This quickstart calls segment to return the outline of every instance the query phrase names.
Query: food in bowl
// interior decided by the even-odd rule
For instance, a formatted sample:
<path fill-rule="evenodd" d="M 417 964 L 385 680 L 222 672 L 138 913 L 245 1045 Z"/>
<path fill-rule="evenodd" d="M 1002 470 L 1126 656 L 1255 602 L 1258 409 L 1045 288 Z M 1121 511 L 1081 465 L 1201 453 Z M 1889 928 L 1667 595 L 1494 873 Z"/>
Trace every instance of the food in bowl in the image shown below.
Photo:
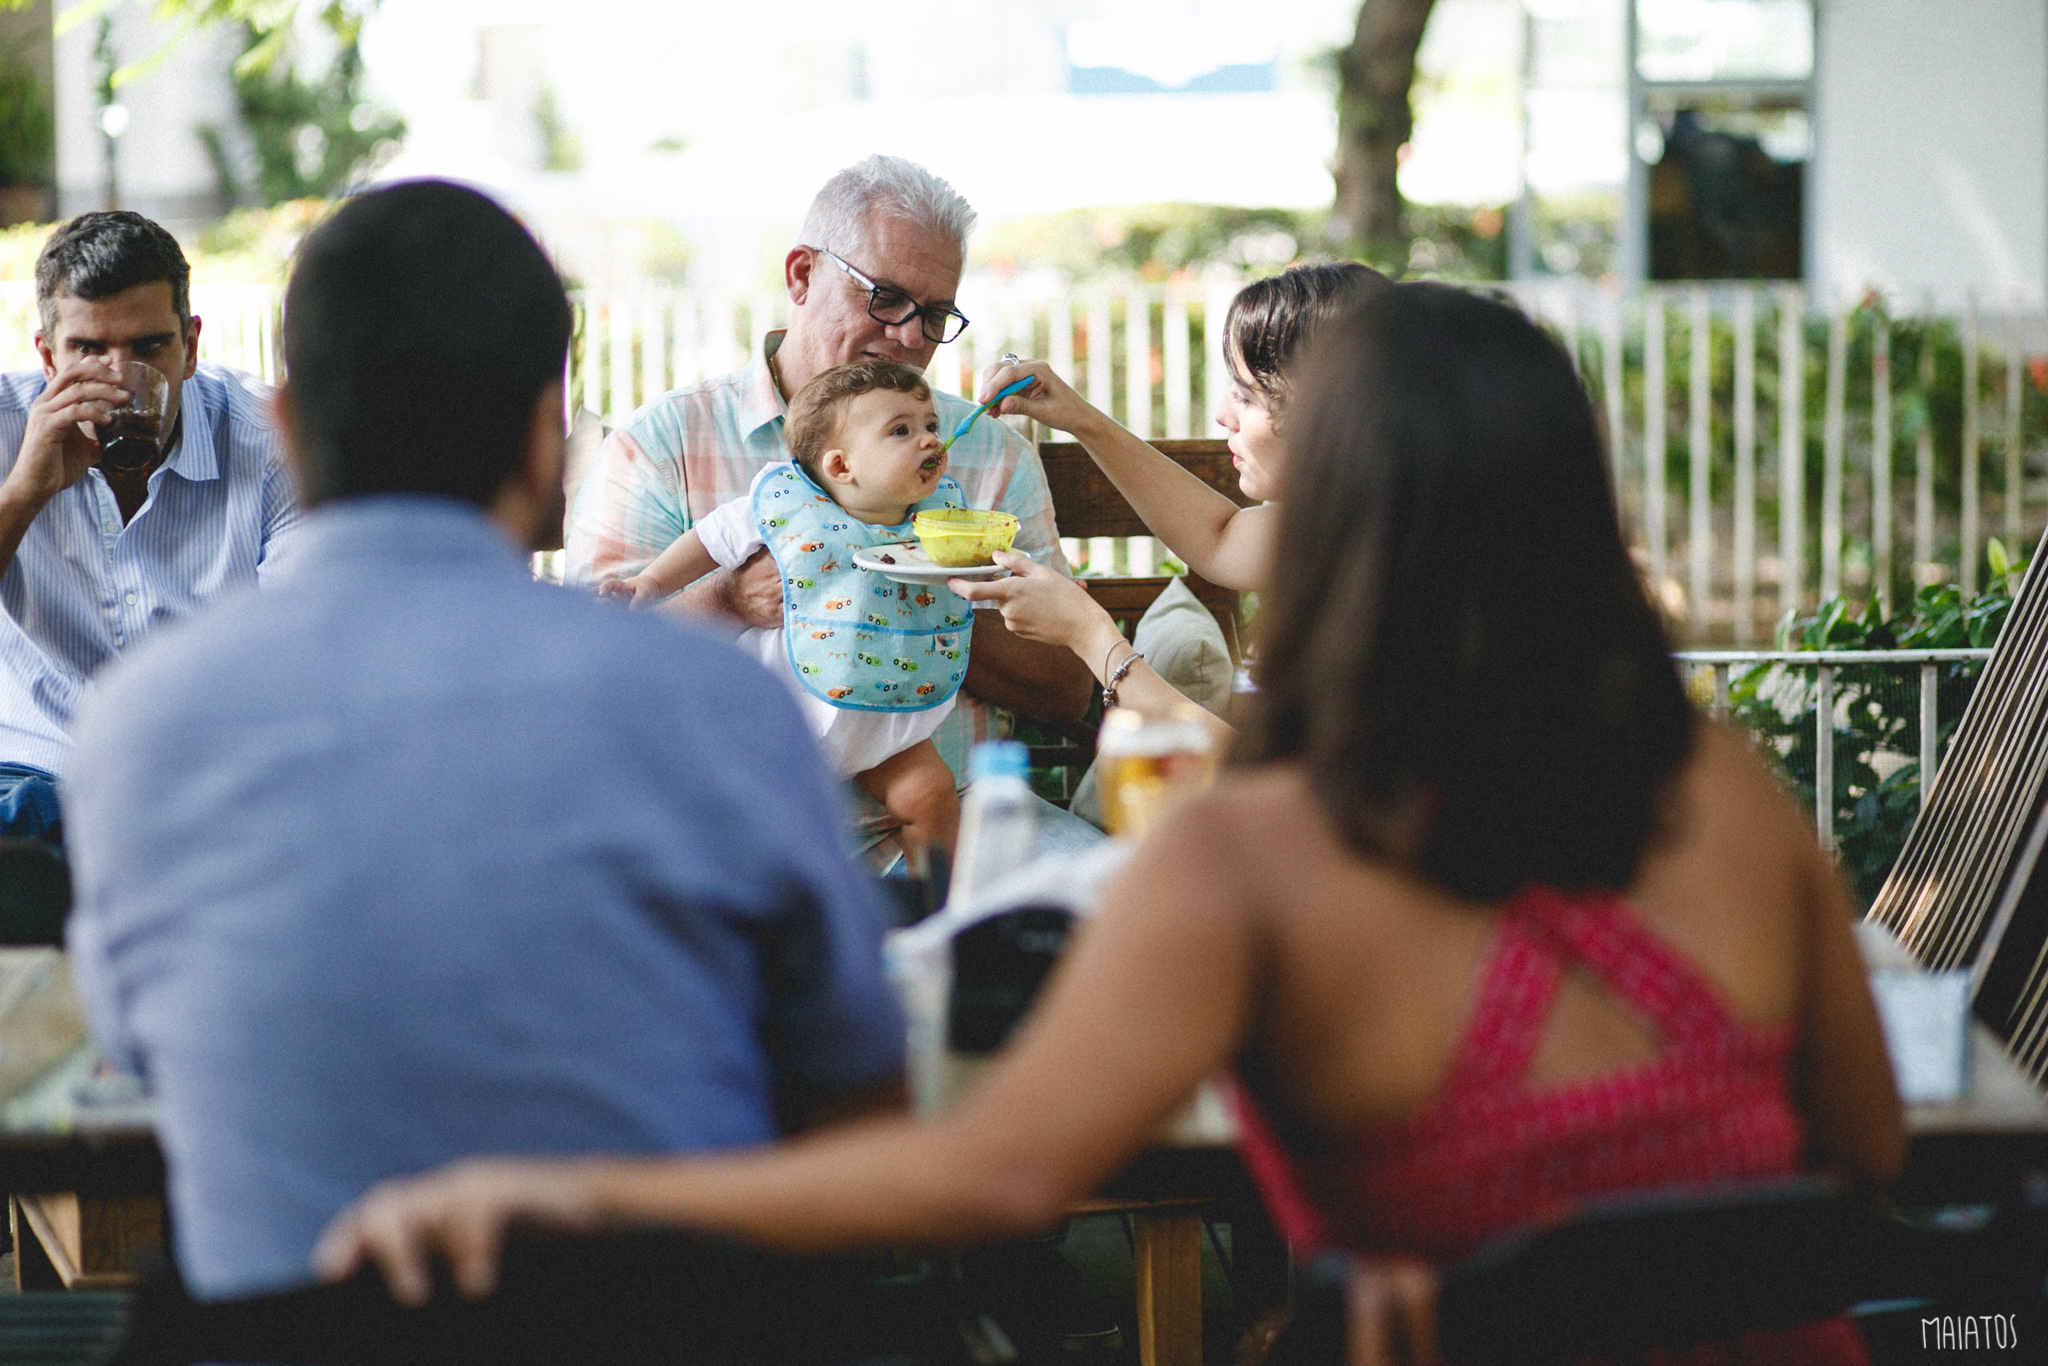
<path fill-rule="evenodd" d="M 913 523 L 913 531 L 928 558 L 936 565 L 952 569 L 993 564 L 993 553 L 1010 549 L 1020 524 L 1015 515 L 1000 511 L 969 509 L 934 509 L 917 513 Z"/>

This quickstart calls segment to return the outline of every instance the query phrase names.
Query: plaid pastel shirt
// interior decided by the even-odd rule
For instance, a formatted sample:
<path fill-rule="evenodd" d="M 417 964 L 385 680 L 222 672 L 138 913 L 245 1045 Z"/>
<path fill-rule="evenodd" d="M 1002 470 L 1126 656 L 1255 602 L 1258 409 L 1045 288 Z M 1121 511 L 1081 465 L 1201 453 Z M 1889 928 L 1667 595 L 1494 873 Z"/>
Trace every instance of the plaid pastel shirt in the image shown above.
<path fill-rule="evenodd" d="M 762 467 L 791 458 L 782 434 L 786 407 L 767 364 L 785 334 L 767 333 L 762 352 L 743 369 L 679 388 L 644 405 L 609 435 L 584 479 L 568 518 L 565 556 L 568 581 L 588 585 L 636 573 L 719 504 L 744 497 Z M 960 484 L 967 506 L 1009 510 L 1021 523 L 1014 548 L 1066 573 L 1042 466 L 1032 445 L 1000 421 L 985 417 L 951 447 L 948 473 Z M 957 706 L 932 739 L 940 754 L 963 782 L 971 744 L 997 735 L 997 713 L 962 690 Z M 974 406 L 955 395 L 933 391 L 942 433 L 949 434 Z M 881 807 L 856 789 L 864 835 L 879 838 L 891 824 Z"/>

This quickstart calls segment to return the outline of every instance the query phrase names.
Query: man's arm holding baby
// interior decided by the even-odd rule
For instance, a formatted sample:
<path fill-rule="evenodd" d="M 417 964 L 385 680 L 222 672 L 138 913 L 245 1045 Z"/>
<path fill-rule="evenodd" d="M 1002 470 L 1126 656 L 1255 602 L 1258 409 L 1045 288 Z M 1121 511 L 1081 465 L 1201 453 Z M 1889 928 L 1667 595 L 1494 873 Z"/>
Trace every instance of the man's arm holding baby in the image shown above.
<path fill-rule="evenodd" d="M 783 624 L 783 587 L 780 572 L 771 556 L 763 548 L 742 565 L 710 572 L 683 591 L 675 603 L 686 612 L 726 617 L 746 626 L 770 628 Z"/>
<path fill-rule="evenodd" d="M 1087 666 L 1069 649 L 1029 640 L 1010 631 L 995 611 L 976 611 L 968 667 L 962 686 L 982 701 L 1031 718 L 1073 723 L 1085 718 L 1092 699 L 1094 680 Z"/>
<path fill-rule="evenodd" d="M 1077 722 L 1084 719 L 1093 699 L 1095 681 L 1087 664 L 1062 646 L 1029 639 L 1010 631 L 997 611 L 977 611 L 964 688 L 977 699 L 1026 717 L 1055 722 Z M 1005 425 L 990 424 L 1006 446 L 1006 469 L 999 489 L 981 488 L 983 503 L 970 494 L 971 505 L 996 507 L 1015 514 L 1021 523 L 1015 549 L 1063 571 L 1049 490 L 1035 447 Z"/>
<path fill-rule="evenodd" d="M 690 523 L 680 477 L 685 455 L 672 437 L 664 443 L 659 428 L 647 433 L 629 426 L 609 434 L 572 500 L 566 536 L 569 574 L 573 581 L 597 587 L 650 560 L 685 531 Z M 664 608 L 731 618 L 743 625 L 771 627 L 781 623 L 782 584 L 772 558 L 764 551 L 708 573 L 668 602 Z M 641 436 L 653 441 L 652 451 L 642 444 Z"/>

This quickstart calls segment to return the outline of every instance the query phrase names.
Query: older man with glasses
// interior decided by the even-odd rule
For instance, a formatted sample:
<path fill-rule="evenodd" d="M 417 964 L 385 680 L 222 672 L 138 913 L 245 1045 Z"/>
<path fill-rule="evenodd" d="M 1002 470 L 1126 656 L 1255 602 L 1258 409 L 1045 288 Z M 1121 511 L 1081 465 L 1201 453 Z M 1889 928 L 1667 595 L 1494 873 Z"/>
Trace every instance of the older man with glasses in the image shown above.
<path fill-rule="evenodd" d="M 791 458 L 781 432 L 788 399 L 810 379 L 830 367 L 868 358 L 894 360 L 923 371 L 940 345 L 956 340 L 969 323 L 954 304 L 974 211 L 944 180 L 901 158 L 874 156 L 833 176 L 816 196 L 784 265 L 792 315 L 787 331 L 770 332 L 747 367 L 664 394 L 639 410 L 609 437 L 585 479 L 570 515 L 566 539 L 570 575 L 584 584 L 632 575 L 719 504 L 744 496 L 763 466 Z M 956 773 L 964 776 L 967 748 L 994 733 L 993 707 L 1047 720 L 1078 720 L 1089 705 L 1093 679 L 1072 653 L 1014 637 L 995 613 L 978 613 L 962 700 L 933 739 Z M 1001 422 L 980 421 L 951 449 L 950 470 L 971 505 L 1009 510 L 1020 519 L 1015 548 L 1064 571 L 1043 470 L 1031 446 Z M 714 573 L 679 595 L 685 607 L 768 628 L 782 623 L 781 581 L 765 552 L 741 568 Z M 863 796 L 863 833 L 880 863 L 894 855 L 887 815 Z M 940 392 L 935 397 L 942 429 L 949 433 L 973 408 L 966 400 Z M 1082 823 L 1047 806 L 1047 824 Z"/>

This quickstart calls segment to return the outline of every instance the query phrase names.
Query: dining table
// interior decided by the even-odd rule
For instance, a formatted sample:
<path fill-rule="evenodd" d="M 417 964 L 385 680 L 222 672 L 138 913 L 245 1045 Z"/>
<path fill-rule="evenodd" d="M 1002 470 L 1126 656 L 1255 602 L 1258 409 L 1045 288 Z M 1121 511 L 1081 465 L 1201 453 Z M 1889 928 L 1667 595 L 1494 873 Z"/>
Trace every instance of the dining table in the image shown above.
<path fill-rule="evenodd" d="M 70 1289 L 118 1285 L 126 1278 L 125 1262 L 161 1235 L 165 1166 L 155 1135 L 152 1103 L 133 1081 L 109 1070 L 86 1038 L 59 949 L 0 949 L 0 1190 L 8 1195 L 18 1243 L 55 1267 Z M 1137 1358 L 1142 1366 L 1202 1366 L 1203 1240 L 1220 1221 L 1232 1229 L 1231 1283 L 1236 1294 L 1277 1301 L 1286 1284 L 1286 1251 L 1257 1210 L 1256 1196 L 1235 1153 L 1235 1130 L 1224 1081 L 1217 1081 L 1192 1100 L 1187 1111 L 1126 1169 L 1073 1209 L 1074 1215 L 1113 1215 L 1127 1221 L 1133 1252 Z M 1966 1085 L 1956 1098 L 1907 1105 L 1908 1159 L 1892 1198 L 1900 1207 L 2048 1207 L 2048 1092 L 2009 1056 L 1997 1035 L 1982 1021 L 1970 1022 Z"/>

